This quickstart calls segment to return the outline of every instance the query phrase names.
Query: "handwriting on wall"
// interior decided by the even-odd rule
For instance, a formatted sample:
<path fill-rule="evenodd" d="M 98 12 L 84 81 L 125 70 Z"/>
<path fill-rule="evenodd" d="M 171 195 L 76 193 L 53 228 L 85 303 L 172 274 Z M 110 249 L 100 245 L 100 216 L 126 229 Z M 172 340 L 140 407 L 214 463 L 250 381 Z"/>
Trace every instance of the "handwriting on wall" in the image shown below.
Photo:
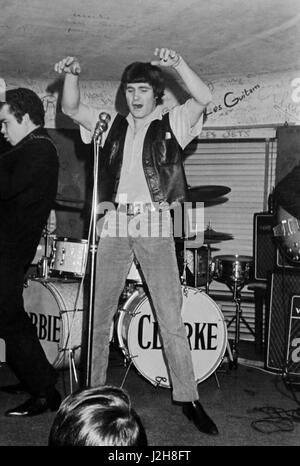
<path fill-rule="evenodd" d="M 224 95 L 222 104 L 214 105 L 211 109 L 211 105 L 207 113 L 207 116 L 220 111 L 225 107 L 226 108 L 232 108 L 234 107 L 246 99 L 251 96 L 251 94 L 260 88 L 260 84 L 256 84 L 256 85 L 249 89 L 245 88 L 239 93 L 238 94 L 233 90 L 226 92 Z"/>
<path fill-rule="evenodd" d="M 294 124 L 299 124 L 300 120 L 300 72 L 287 72 L 264 75 L 257 75 L 233 78 L 227 78 L 208 82 L 213 95 L 213 101 L 208 108 L 209 118 L 207 124 L 209 127 L 220 126 L 247 126 L 281 124 L 287 123 Z"/>
<path fill-rule="evenodd" d="M 298 72 L 288 72 L 262 75 L 222 78 L 211 80 L 208 84 L 212 92 L 213 100 L 208 109 L 208 119 L 205 125 L 211 129 L 222 127 L 247 127 L 262 125 L 281 125 L 285 123 L 294 124 L 300 124 L 300 71 Z M 46 127 L 52 128 L 68 126 L 67 118 L 62 119 L 58 118 L 58 95 L 47 91 L 51 86 L 51 82 L 40 80 L 22 80 L 3 76 L 6 80 L 7 89 L 19 86 L 30 87 L 42 98 L 46 114 Z M 84 101 L 112 114 L 116 111 L 116 100 L 119 86 L 119 82 L 98 81 L 81 81 L 81 93 Z M 180 99 L 167 89 L 165 101 L 165 107 L 170 108 Z"/>

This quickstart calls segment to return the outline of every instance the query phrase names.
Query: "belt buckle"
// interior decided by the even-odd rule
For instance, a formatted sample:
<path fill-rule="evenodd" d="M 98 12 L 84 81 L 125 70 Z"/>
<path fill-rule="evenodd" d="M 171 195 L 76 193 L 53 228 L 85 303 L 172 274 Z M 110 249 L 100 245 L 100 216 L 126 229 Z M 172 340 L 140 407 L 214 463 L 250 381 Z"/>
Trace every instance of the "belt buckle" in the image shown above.
<path fill-rule="evenodd" d="M 135 216 L 143 213 L 146 212 L 147 208 L 147 205 L 138 203 L 131 203 L 127 205 L 127 214 L 131 216 Z"/>
<path fill-rule="evenodd" d="M 131 204 L 127 204 L 126 212 L 128 214 L 126 215 L 133 216 L 135 215 L 135 211 L 134 204 L 130 203 Z"/>
<path fill-rule="evenodd" d="M 145 209 L 145 206 L 142 204 L 132 204 L 133 209 L 131 210 L 133 210 L 133 214 L 134 216 L 144 213 Z"/>

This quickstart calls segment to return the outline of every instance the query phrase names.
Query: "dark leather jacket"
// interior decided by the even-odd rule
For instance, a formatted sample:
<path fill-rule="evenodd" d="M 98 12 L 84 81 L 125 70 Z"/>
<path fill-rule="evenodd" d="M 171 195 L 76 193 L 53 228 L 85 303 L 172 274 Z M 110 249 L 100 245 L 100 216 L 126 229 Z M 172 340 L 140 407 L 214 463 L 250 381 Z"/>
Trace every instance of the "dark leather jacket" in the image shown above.
<path fill-rule="evenodd" d="M 182 202 L 186 199 L 187 191 L 187 184 L 182 159 L 182 150 L 177 141 L 171 129 L 169 121 L 169 115 L 165 114 L 161 120 L 155 120 L 150 124 L 145 137 L 143 149 L 143 166 L 146 179 L 153 202 L 164 203 Z M 123 156 L 124 145 L 128 123 L 125 117 L 117 114 L 105 142 L 101 156 L 99 160 L 99 182 L 98 180 L 99 191 L 98 202 L 114 202 L 116 196 L 120 178 Z"/>
<path fill-rule="evenodd" d="M 10 247 L 17 254 L 34 255 L 37 246 L 51 210 L 53 208 L 57 190 L 59 165 L 57 149 L 45 129 L 38 127 L 8 151 L 0 156 L 0 252 Z"/>

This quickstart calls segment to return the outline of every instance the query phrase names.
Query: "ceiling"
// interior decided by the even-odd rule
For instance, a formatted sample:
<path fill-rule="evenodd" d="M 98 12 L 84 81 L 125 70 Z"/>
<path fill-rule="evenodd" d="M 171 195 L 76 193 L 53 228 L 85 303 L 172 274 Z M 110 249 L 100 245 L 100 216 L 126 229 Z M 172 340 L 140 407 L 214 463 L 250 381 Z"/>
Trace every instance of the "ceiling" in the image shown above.
<path fill-rule="evenodd" d="M 233 75 L 233 76 L 300 70 L 300 0 L 83 0 L 0 0 L 0 77 L 18 77 L 23 79 L 54 78 L 53 64 L 66 55 L 76 55 L 82 64 L 84 80 L 118 80 L 125 66 L 134 61 L 151 61 L 154 48 L 165 46 L 177 50 L 203 78 Z"/>

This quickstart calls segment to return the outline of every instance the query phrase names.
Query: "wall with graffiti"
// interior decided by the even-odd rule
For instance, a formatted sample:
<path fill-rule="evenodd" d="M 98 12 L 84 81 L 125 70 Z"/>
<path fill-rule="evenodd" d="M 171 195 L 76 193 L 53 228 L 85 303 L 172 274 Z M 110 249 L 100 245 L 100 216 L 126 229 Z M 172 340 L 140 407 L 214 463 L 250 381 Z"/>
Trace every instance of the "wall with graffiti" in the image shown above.
<path fill-rule="evenodd" d="M 300 124 L 300 71 L 298 72 L 287 72 L 246 76 L 229 77 L 206 80 L 212 92 L 213 100 L 208 109 L 208 119 L 204 127 L 211 129 L 246 129 L 263 126 L 268 127 L 286 124 Z M 20 82 L 17 78 L 9 78 L 5 78 L 7 88 L 22 86 L 28 87 L 36 91 L 43 100 L 46 112 L 46 126 L 50 128 L 70 128 L 74 127 L 70 120 L 62 115 L 60 111 L 60 98 L 62 86 L 62 79 L 51 81 L 28 80 Z M 84 101 L 112 114 L 123 105 L 120 98 L 118 82 L 98 81 L 81 81 L 81 93 Z M 172 107 L 176 102 L 180 102 L 185 95 L 178 82 L 168 81 L 168 86 L 165 97 L 165 107 Z"/>

